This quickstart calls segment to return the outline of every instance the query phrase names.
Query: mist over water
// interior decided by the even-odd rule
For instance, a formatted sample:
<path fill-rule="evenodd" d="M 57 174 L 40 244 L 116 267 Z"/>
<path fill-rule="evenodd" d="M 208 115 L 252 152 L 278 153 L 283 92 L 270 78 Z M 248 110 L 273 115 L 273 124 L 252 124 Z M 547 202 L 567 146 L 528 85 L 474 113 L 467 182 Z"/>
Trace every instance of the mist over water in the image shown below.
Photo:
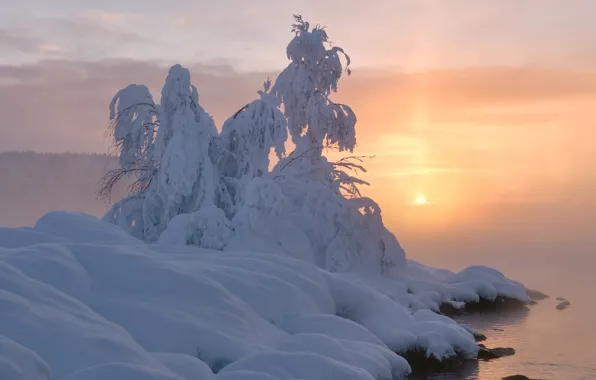
<path fill-rule="evenodd" d="M 48 212 L 57 210 L 80 211 L 101 217 L 108 209 L 109 203 L 97 197 L 97 192 L 102 176 L 110 170 L 118 167 L 117 158 L 105 155 L 65 153 L 59 154 L 42 154 L 31 152 L 6 152 L 0 154 L 0 227 L 9 227 L 32 226 L 43 215 Z M 126 191 L 126 185 L 122 184 L 114 188 L 112 201 L 116 201 L 122 198 Z"/>

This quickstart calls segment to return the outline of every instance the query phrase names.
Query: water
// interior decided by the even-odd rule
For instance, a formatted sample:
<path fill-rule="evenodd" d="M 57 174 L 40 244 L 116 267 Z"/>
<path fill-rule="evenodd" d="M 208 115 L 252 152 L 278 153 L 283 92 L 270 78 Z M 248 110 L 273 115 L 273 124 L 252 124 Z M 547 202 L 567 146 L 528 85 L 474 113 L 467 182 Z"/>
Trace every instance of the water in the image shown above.
<path fill-rule="evenodd" d="M 511 277 L 524 282 L 528 287 L 532 287 L 551 295 L 550 299 L 544 300 L 524 311 L 514 311 L 499 313 L 479 313 L 455 318 L 458 322 L 467 324 L 486 335 L 489 339 L 483 343 L 488 347 L 513 347 L 516 351 L 515 355 L 490 361 L 471 362 L 452 372 L 427 376 L 422 379 L 445 380 L 465 379 L 474 380 L 491 380 L 500 379 L 505 376 L 520 374 L 536 379 L 553 380 L 579 380 L 596 379 L 596 276 L 592 273 L 596 268 L 596 260 L 591 252 L 585 254 L 546 256 L 539 260 L 534 257 L 526 260 L 510 257 L 498 257 L 490 263 Z M 470 257 L 452 258 L 448 261 L 452 266 L 461 266 L 463 261 L 468 265 L 479 261 Z M 571 302 L 571 306 L 563 311 L 556 310 L 556 306 L 559 302 L 555 298 L 560 296 L 566 298 Z M 442 259 L 421 258 L 421 260 L 439 266 Z"/>
<path fill-rule="evenodd" d="M 576 301 L 566 310 L 560 311 L 555 308 L 559 301 L 549 299 L 542 302 L 526 311 L 515 311 L 504 313 L 481 313 L 455 318 L 458 322 L 467 324 L 487 335 L 488 339 L 484 344 L 488 347 L 511 347 L 516 349 L 516 355 L 487 362 L 483 361 L 465 366 L 457 372 L 429 377 L 427 379 L 500 379 L 506 375 L 523 374 L 531 378 L 542 379 L 596 379 L 596 358 L 593 351 L 596 335 L 592 328 L 593 314 L 587 314 L 581 303 Z"/>

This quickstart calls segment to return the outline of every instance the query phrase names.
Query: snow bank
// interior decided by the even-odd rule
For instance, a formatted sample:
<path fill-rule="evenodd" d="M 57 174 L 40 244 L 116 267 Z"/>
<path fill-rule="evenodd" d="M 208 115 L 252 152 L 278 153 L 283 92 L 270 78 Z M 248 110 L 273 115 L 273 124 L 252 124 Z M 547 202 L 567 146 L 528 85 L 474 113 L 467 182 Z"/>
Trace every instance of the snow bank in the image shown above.
<path fill-rule="evenodd" d="M 352 320 L 364 326 L 387 345 L 392 351 L 404 353 L 412 349 L 423 349 L 428 357 L 432 356 L 440 360 L 459 355 L 469 358 L 475 358 L 478 349 L 474 339 L 469 332 L 450 319 L 428 310 L 421 309 L 415 312 L 391 295 L 377 290 L 362 280 L 344 274 L 326 273 L 332 293 L 337 304 L 337 313 L 345 318 Z"/>
<path fill-rule="evenodd" d="M 419 291 L 434 291 L 440 293 L 442 302 L 448 302 L 460 307 L 463 302 L 479 302 L 481 298 L 492 302 L 499 297 L 514 299 L 526 304 L 531 301 L 523 284 L 506 278 L 502 273 L 492 268 L 481 266 L 471 266 L 457 273 L 441 269 L 430 268 L 413 261 L 408 261 L 408 275 L 410 285 Z"/>
<path fill-rule="evenodd" d="M 45 234 L 75 242 L 96 243 L 114 243 L 135 244 L 141 242 L 128 234 L 122 229 L 114 225 L 107 227 L 102 223 L 98 223 L 99 220 L 94 216 L 83 213 L 60 211 L 51 212 L 41 217 L 34 226 L 34 231 L 41 234 Z"/>
<path fill-rule="evenodd" d="M 328 272 L 308 262 L 274 253 L 224 252 L 179 245 L 141 243 L 112 225 L 83 214 L 56 212 L 42 217 L 33 229 L 2 229 L 0 237 L 0 274 L 0 378 L 5 379 L 131 380 L 252 379 L 401 379 L 411 371 L 407 363 L 398 353 L 421 348 L 427 355 L 442 359 L 457 355 L 475 358 L 477 347 L 470 332 L 450 319 L 433 313 L 441 302 L 499 295 L 518 296 L 518 284 L 487 268 L 472 267 L 457 274 L 433 270 L 411 262 L 399 279 L 358 276 L 354 274 Z"/>
<path fill-rule="evenodd" d="M 502 273 L 492 268 L 481 266 L 473 266 L 465 269 L 458 273 L 452 275 L 445 278 L 444 282 L 453 286 L 454 290 L 455 296 L 459 301 L 468 301 L 478 302 L 480 297 L 493 302 L 497 297 L 503 297 L 517 299 L 524 302 L 529 302 L 531 298 L 527 295 L 525 286 L 519 282 L 515 282 L 506 278 Z"/>

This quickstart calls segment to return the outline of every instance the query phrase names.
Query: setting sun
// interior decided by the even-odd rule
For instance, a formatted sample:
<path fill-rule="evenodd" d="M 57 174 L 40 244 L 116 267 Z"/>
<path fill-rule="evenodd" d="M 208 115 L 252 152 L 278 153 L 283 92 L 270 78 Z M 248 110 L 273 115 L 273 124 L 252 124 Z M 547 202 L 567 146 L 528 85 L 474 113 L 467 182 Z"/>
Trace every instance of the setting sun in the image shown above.
<path fill-rule="evenodd" d="M 414 203 L 414 204 L 419 205 L 424 205 L 428 203 L 427 199 L 426 198 L 423 194 L 420 194 L 415 198 Z"/>

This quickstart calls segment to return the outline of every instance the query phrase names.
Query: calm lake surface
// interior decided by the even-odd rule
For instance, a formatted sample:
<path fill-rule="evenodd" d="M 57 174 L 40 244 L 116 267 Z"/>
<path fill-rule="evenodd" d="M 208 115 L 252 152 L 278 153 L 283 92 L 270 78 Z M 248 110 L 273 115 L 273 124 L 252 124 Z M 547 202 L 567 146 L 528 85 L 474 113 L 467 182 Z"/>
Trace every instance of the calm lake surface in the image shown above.
<path fill-rule="evenodd" d="M 480 262 L 498 268 L 509 277 L 522 282 L 528 287 L 545 292 L 551 297 L 530 307 L 528 311 L 512 311 L 505 313 L 486 313 L 472 314 L 456 318 L 458 322 L 467 324 L 488 337 L 484 344 L 488 347 L 513 347 L 516 351 L 515 355 L 487 362 L 471 363 L 454 372 L 427 376 L 421 379 L 446 380 L 464 379 L 485 380 L 498 380 L 505 376 L 520 374 L 536 379 L 579 380 L 596 379 L 596 277 L 594 273 L 596 266 L 595 252 L 584 252 L 580 255 L 561 252 L 561 255 L 550 255 L 539 258 L 527 256 L 524 260 L 519 257 L 495 257 L 489 262 Z M 478 263 L 478 257 L 452 257 L 431 258 L 413 257 L 426 263 L 456 270 L 474 263 Z M 571 301 L 571 306 L 562 312 L 556 309 L 558 302 L 555 297 L 563 297 Z"/>

